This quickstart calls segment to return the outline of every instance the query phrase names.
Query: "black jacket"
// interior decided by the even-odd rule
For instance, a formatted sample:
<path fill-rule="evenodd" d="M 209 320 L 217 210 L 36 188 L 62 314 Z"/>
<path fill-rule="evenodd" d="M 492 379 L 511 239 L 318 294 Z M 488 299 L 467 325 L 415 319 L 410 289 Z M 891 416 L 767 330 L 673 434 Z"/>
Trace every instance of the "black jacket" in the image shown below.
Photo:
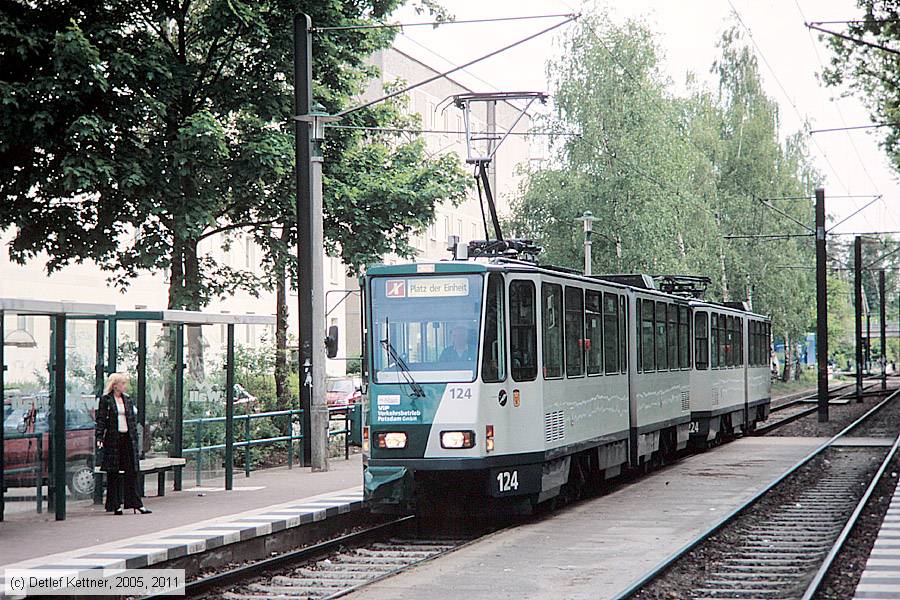
<path fill-rule="evenodd" d="M 102 459 L 101 470 L 107 472 L 124 470 L 124 463 L 120 463 L 120 460 L 132 460 L 135 471 L 139 471 L 138 452 L 138 442 L 136 416 L 136 408 L 130 397 L 123 395 L 123 400 L 127 425 L 132 444 L 132 457 L 120 457 L 118 450 L 118 414 L 117 405 L 112 393 L 100 397 L 96 418 L 95 439 L 103 441 Z"/>

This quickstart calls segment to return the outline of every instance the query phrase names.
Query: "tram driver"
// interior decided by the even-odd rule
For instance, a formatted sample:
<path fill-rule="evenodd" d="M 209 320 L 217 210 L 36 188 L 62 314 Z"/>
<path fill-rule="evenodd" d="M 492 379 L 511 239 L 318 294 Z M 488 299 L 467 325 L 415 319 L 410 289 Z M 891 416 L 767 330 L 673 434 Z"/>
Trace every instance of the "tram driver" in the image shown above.
<path fill-rule="evenodd" d="M 450 345 L 443 350 L 439 358 L 441 363 L 459 364 L 460 363 L 475 363 L 477 352 L 475 346 L 472 342 L 472 338 L 470 330 L 466 326 L 459 325 L 452 328 L 450 332 Z"/>

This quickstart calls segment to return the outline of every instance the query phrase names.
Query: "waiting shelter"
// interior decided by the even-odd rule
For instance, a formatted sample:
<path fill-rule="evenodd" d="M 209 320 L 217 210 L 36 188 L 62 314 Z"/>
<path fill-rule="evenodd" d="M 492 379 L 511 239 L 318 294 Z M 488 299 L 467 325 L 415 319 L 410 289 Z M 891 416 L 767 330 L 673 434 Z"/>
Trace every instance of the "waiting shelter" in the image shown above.
<path fill-rule="evenodd" d="M 116 312 L 109 325 L 108 372 L 119 371 L 130 374 L 138 415 L 141 470 L 147 460 L 150 467 L 171 465 L 175 491 L 183 489 L 183 458 L 193 461 L 185 467 L 194 471 L 198 487 L 203 475 L 218 474 L 218 469 L 224 469 L 225 489 L 232 489 L 236 449 L 241 450 L 245 472 L 250 475 L 252 447 L 279 445 L 286 446 L 288 463 L 292 461 L 295 443 L 302 443 L 301 426 L 302 412 L 297 405 L 281 410 L 263 410 L 274 399 L 258 397 L 251 392 L 264 385 L 266 361 L 271 359 L 271 352 L 262 347 L 263 340 L 274 340 L 275 317 L 267 315 L 219 313 L 177 310 L 128 310 Z M 238 359 L 242 365 L 241 373 L 252 381 L 241 382 L 235 377 Z M 97 484 L 94 501 L 100 502 L 103 487 Z M 160 470 L 158 489 L 162 494 L 165 474 Z"/>
<path fill-rule="evenodd" d="M 90 497 L 94 455 L 94 412 L 104 379 L 104 342 L 108 317 L 115 315 L 115 306 L 104 304 L 5 298 L 0 298 L 0 396 L 3 400 L 3 426 L 0 431 L 0 522 L 8 517 L 8 505 L 16 516 L 34 514 L 31 503 L 36 503 L 36 512 L 42 512 L 45 492 L 49 510 L 54 510 L 56 520 L 66 519 L 67 501 Z"/>

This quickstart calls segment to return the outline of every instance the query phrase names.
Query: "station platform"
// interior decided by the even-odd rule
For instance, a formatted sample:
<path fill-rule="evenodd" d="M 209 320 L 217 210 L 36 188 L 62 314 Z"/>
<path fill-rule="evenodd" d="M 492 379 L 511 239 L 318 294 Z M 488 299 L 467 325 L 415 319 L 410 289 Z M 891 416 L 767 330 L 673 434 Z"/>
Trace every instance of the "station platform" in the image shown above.
<path fill-rule="evenodd" d="M 855 591 L 854 599 L 865 600 L 879 600 L 900 599 L 900 485 L 895 490 L 883 522 Z"/>
<path fill-rule="evenodd" d="M 410 599 L 455 600 L 461 597 L 473 600 L 565 598 L 569 600 L 597 600 L 612 597 L 703 532 L 825 441 L 825 438 L 753 437 L 740 439 L 704 453 L 691 456 L 636 481 L 632 481 L 603 496 L 574 505 L 535 522 L 491 534 L 467 546 L 464 552 L 455 552 L 378 582 L 345 597 L 349 600 L 387 600 Z"/>
<path fill-rule="evenodd" d="M 248 478 L 236 473 L 233 490 L 224 491 L 224 479 L 208 479 L 199 487 L 186 487 L 180 492 L 168 491 L 164 497 L 148 496 L 143 503 L 154 512 L 148 515 L 134 514 L 129 510 L 121 517 L 105 512 L 102 505 L 73 506 L 66 521 L 54 521 L 52 513 L 8 520 L 0 524 L 0 593 L 3 588 L 3 570 L 9 568 L 33 568 L 75 571 L 94 568 L 141 568 L 321 520 L 363 508 L 361 454 L 348 459 L 331 459 L 328 472 L 313 474 L 309 468 L 278 468 L 256 471 Z"/>

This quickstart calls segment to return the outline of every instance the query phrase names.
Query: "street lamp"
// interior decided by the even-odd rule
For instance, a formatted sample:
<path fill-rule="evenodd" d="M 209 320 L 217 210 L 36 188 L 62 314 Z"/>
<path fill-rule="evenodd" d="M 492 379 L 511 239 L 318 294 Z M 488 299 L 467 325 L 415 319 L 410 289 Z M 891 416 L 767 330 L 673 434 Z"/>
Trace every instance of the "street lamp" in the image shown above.
<path fill-rule="evenodd" d="M 588 276 L 592 274 L 591 264 L 592 251 L 591 253 L 592 241 L 593 221 L 598 220 L 593 216 L 591 211 L 584 211 L 582 216 L 573 220 L 576 222 L 583 222 L 584 240 L 584 275 Z"/>

